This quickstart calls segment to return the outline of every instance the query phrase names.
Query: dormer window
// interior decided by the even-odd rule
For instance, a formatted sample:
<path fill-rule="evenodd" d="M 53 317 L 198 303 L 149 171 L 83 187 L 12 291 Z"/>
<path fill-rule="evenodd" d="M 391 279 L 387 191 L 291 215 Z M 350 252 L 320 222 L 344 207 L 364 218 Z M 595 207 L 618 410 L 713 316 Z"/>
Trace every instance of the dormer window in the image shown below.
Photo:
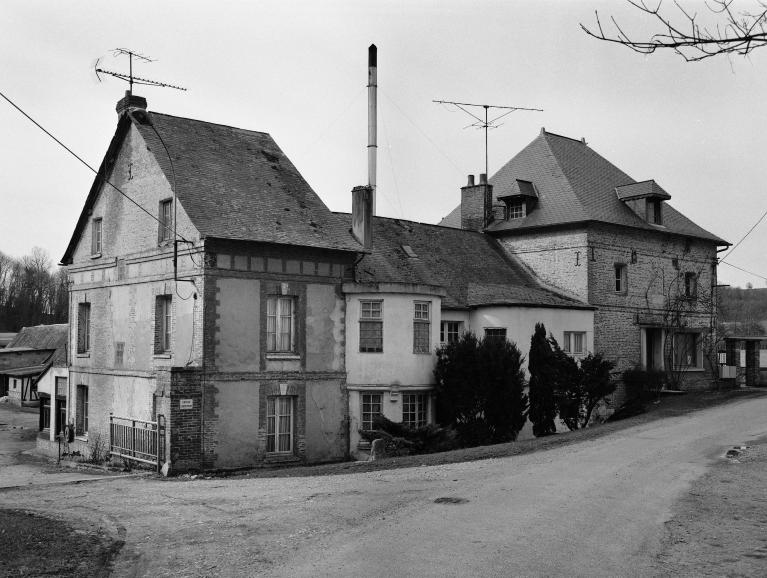
<path fill-rule="evenodd" d="M 658 198 L 646 198 L 646 219 L 648 223 L 660 225 L 662 224 L 662 199 Z"/>
<path fill-rule="evenodd" d="M 526 216 L 526 204 L 524 200 L 515 200 L 508 203 L 507 208 L 507 219 L 515 219 L 522 218 Z"/>

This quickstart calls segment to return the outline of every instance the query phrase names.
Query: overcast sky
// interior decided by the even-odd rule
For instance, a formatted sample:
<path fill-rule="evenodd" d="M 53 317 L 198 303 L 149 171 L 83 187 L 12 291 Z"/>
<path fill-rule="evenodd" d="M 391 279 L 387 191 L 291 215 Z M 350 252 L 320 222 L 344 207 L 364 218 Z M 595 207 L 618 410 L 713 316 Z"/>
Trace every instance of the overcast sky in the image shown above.
<path fill-rule="evenodd" d="M 669 52 L 645 56 L 585 36 L 578 23 L 593 24 L 595 8 L 604 16 L 615 15 L 627 28 L 641 34 L 651 23 L 623 3 L 592 0 L 542 1 L 211 2 L 58 2 L 4 0 L 0 9 L 0 90 L 94 167 L 99 164 L 117 125 L 114 105 L 128 86 L 108 76 L 99 84 L 90 71 L 97 56 L 104 68 L 127 71 L 127 59 L 112 57 L 110 49 L 122 46 L 155 58 L 156 63 L 136 63 L 133 74 L 188 87 L 187 93 L 165 88 L 137 87 L 154 111 L 269 132 L 332 211 L 350 211 L 352 186 L 366 183 L 367 114 L 366 110 L 367 46 L 378 44 L 379 107 L 378 214 L 434 224 L 457 205 L 467 175 L 484 171 L 483 132 L 469 126 L 471 119 L 455 108 L 431 103 L 435 99 L 540 108 L 545 112 L 514 112 L 490 133 L 489 160 L 491 174 L 537 136 L 541 128 L 575 138 L 584 137 L 593 149 L 637 180 L 654 179 L 673 196 L 670 203 L 700 225 L 733 243 L 739 240 L 767 208 L 765 177 L 767 146 L 767 47 L 747 57 L 719 57 L 691 65 Z M 0 102 L 0 251 L 18 257 L 39 245 L 57 262 L 63 254 L 94 176 L 4 101 Z M 767 219 L 733 253 L 731 263 L 755 274 L 720 265 L 720 283 L 765 287 Z"/>

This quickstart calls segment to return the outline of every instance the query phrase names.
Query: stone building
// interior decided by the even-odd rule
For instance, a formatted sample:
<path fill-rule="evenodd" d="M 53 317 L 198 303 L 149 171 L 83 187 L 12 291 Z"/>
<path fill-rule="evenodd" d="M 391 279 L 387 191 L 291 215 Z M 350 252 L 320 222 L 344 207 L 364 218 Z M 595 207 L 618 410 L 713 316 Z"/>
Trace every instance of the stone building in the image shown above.
<path fill-rule="evenodd" d="M 70 417 L 77 425 L 77 444 L 86 447 L 98 439 L 113 439 L 129 426 L 134 432 L 164 417 L 165 444 L 158 450 L 172 471 L 249 466 L 276 461 L 326 461 L 348 456 L 348 435 L 342 287 L 361 247 L 317 196 L 268 134 L 150 112 L 143 98 L 128 94 L 117 104 L 118 124 L 62 260 L 70 278 Z"/>
<path fill-rule="evenodd" d="M 729 243 L 693 223 L 669 204 L 670 195 L 653 180 L 637 182 L 581 141 L 544 131 L 499 170 L 491 179 L 462 188 L 462 204 L 442 221 L 443 225 L 481 230 L 498 240 L 507 254 L 523 262 L 536 277 L 561 292 L 595 306 L 593 350 L 617 362 L 617 371 L 636 366 L 664 370 L 672 377 L 671 387 L 693 388 L 706 386 L 715 376 L 715 303 L 717 250 Z"/>

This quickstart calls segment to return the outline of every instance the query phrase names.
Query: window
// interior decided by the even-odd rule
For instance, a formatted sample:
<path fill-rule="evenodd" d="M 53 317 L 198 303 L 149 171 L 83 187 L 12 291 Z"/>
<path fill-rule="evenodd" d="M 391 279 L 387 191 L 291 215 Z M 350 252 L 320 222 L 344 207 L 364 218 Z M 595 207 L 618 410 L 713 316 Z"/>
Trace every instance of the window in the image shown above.
<path fill-rule="evenodd" d="M 295 340 L 294 338 L 295 334 L 294 297 L 283 297 L 273 296 L 268 298 L 267 303 L 267 351 L 275 353 L 288 353 L 294 351 Z"/>
<path fill-rule="evenodd" d="M 428 399 L 426 394 L 420 393 L 414 394 L 403 394 L 403 424 L 412 428 L 418 428 L 427 425 L 427 415 Z"/>
<path fill-rule="evenodd" d="M 360 301 L 360 352 L 383 352 L 383 331 L 382 308 L 382 301 Z"/>
<path fill-rule="evenodd" d="M 614 264 L 615 282 L 615 293 L 627 293 L 627 269 L 626 265 L 622 264 Z"/>
<path fill-rule="evenodd" d="M 83 354 L 90 352 L 90 303 L 79 303 L 78 306 L 77 331 L 77 354 Z"/>
<path fill-rule="evenodd" d="M 294 407 L 294 398 L 289 396 L 276 396 L 267 398 L 267 452 L 288 453 L 293 453 Z"/>
<path fill-rule="evenodd" d="M 440 329 L 440 343 L 452 343 L 457 341 L 460 337 L 462 323 L 457 321 L 442 321 Z"/>
<path fill-rule="evenodd" d="M 417 354 L 430 354 L 430 302 L 414 302 L 413 346 L 413 351 Z"/>
<path fill-rule="evenodd" d="M 582 354 L 586 353 L 586 332 L 564 332 L 564 339 L 562 347 L 563 351 L 570 354 Z"/>
<path fill-rule="evenodd" d="M 699 340 L 699 334 L 691 332 L 678 332 L 673 335 L 672 352 L 674 368 L 697 368 L 701 367 L 702 357 L 699 350 L 700 345 Z"/>
<path fill-rule="evenodd" d="M 46 430 L 50 428 L 51 408 L 51 402 L 50 398 L 40 396 L 40 414 L 39 427 L 40 431 Z"/>
<path fill-rule="evenodd" d="M 92 240 L 91 255 L 99 255 L 102 251 L 102 218 L 97 218 L 92 220 Z"/>
<path fill-rule="evenodd" d="M 515 219 L 522 218 L 526 216 L 526 206 L 525 201 L 521 200 L 516 201 L 508 202 L 507 209 L 507 219 Z"/>
<path fill-rule="evenodd" d="M 56 428 L 59 433 L 63 433 L 64 427 L 67 425 L 66 420 L 66 400 L 57 400 L 56 403 L 57 412 L 56 417 Z"/>
<path fill-rule="evenodd" d="M 123 367 L 124 363 L 124 350 L 125 342 L 115 342 L 115 358 L 114 363 L 115 367 Z"/>
<path fill-rule="evenodd" d="M 161 295 L 156 297 L 155 318 L 155 354 L 160 354 L 169 353 L 171 349 L 172 321 L 172 297 L 169 295 Z"/>
<path fill-rule="evenodd" d="M 361 430 L 373 430 L 373 421 L 376 416 L 382 415 L 382 394 L 378 393 L 362 393 L 362 411 Z"/>
<path fill-rule="evenodd" d="M 158 242 L 162 243 L 163 242 L 173 240 L 173 226 L 172 203 L 172 199 L 168 199 L 160 202 L 158 220 L 159 220 L 158 237 Z"/>
<path fill-rule="evenodd" d="M 485 339 L 500 340 L 505 340 L 507 335 L 506 328 L 485 328 L 484 331 Z"/>
<path fill-rule="evenodd" d="M 685 297 L 689 299 L 695 299 L 697 296 L 697 274 L 690 272 L 685 272 Z"/>
<path fill-rule="evenodd" d="M 662 224 L 662 199 L 648 198 L 646 201 L 646 218 L 647 222 L 655 224 Z"/>
<path fill-rule="evenodd" d="M 85 436 L 88 434 L 88 394 L 89 396 L 88 386 L 84 385 L 77 385 L 77 402 L 76 425 L 76 435 Z"/>

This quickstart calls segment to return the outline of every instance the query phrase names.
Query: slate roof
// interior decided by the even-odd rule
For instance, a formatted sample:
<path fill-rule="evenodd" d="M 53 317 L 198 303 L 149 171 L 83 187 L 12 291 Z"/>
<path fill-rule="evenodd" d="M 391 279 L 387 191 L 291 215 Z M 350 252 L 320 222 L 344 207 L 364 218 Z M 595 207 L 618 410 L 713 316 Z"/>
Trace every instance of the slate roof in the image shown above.
<path fill-rule="evenodd" d="M 363 283 L 388 282 L 433 285 L 444 287 L 447 293 L 443 301 L 443 308 L 460 309 L 491 305 L 513 305 L 593 309 L 587 304 L 558 294 L 544 287 L 513 258 L 505 254 L 498 242 L 488 235 L 471 231 L 388 218 L 373 217 L 372 250 L 358 263 L 356 281 Z M 338 214 L 345 219 L 347 226 L 351 226 L 351 214 Z M 407 246 L 415 257 L 408 256 Z"/>
<path fill-rule="evenodd" d="M 108 174 L 121 144 L 131 125 L 136 127 L 154 156 L 184 209 L 202 237 L 264 242 L 348 251 L 360 251 L 360 246 L 311 188 L 269 134 L 164 114 L 139 110 L 121 117 L 115 134 L 99 171 L 99 175 Z M 62 263 L 69 264 L 90 208 L 95 201 L 104 180 L 97 175 Z M 156 207 L 145 207 L 154 215 Z"/>
<path fill-rule="evenodd" d="M 618 198 L 616 187 L 635 184 L 637 182 L 581 141 L 547 132 L 542 130 L 539 136 L 503 166 L 489 181 L 494 187 L 493 194 L 496 199 L 518 192 L 517 179 L 534 182 L 539 195 L 537 207 L 526 218 L 495 222 L 487 229 L 493 233 L 592 221 L 609 223 L 643 229 L 659 230 L 712 241 L 724 246 L 727 242 L 697 225 L 665 202 L 662 226 L 650 224 L 643 220 Z M 460 226 L 460 207 L 442 220 L 440 224 L 448 226 Z"/>
<path fill-rule="evenodd" d="M 6 350 L 10 351 L 14 349 L 27 348 L 33 350 L 47 350 L 56 351 L 51 360 L 55 366 L 66 365 L 66 349 L 68 337 L 68 324 L 51 324 L 49 325 L 41 325 L 29 327 L 23 327 L 12 341 L 8 345 Z"/>

